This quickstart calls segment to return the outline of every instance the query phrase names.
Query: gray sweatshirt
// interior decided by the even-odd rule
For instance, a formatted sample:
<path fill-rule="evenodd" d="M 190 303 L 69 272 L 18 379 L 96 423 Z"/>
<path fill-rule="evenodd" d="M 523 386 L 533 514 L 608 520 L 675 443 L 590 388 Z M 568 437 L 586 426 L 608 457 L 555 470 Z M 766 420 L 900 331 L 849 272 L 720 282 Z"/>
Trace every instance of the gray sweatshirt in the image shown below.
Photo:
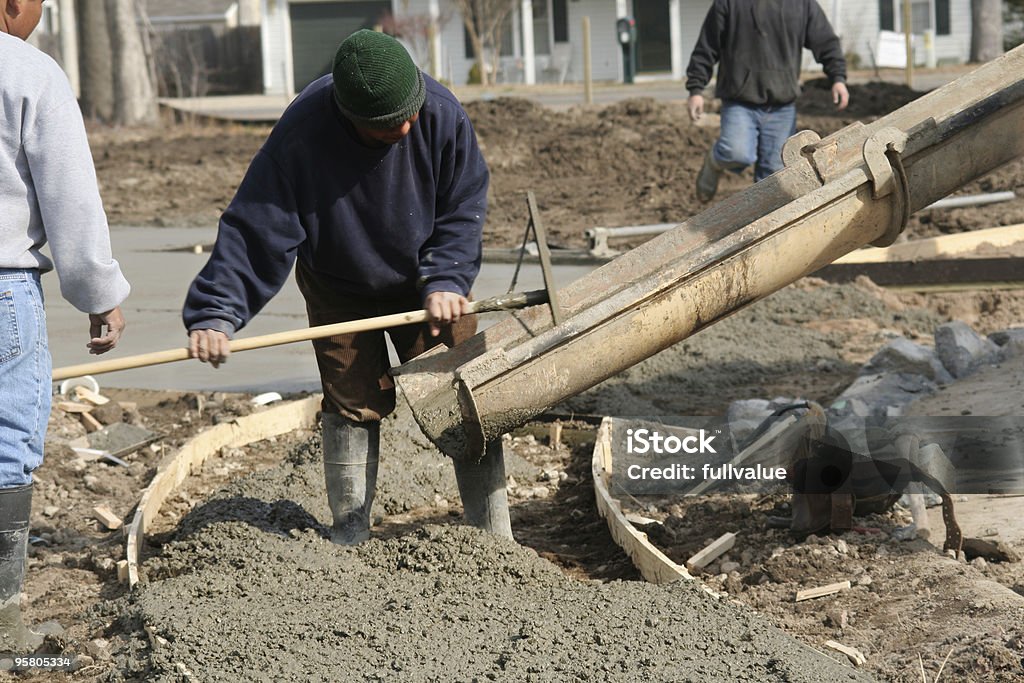
<path fill-rule="evenodd" d="M 102 313 L 119 306 L 129 293 L 129 286 L 111 252 L 108 226 L 98 190 L 97 180 L 80 110 L 64 73 L 50 57 L 16 38 L 0 32 L 0 228 L 0 268 L 57 270 L 63 297 L 84 313 Z M 39 250 L 48 242 L 52 261 Z"/>

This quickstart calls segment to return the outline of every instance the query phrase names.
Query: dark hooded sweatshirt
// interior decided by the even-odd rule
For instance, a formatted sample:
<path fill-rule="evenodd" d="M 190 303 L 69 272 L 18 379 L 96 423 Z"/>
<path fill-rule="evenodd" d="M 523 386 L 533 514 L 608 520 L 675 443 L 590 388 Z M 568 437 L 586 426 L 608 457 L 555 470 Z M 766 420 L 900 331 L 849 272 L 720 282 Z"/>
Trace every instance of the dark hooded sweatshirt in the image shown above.
<path fill-rule="evenodd" d="M 717 98 L 755 105 L 784 105 L 795 101 L 800 93 L 799 78 L 802 48 L 809 48 L 832 82 L 843 82 L 846 78 L 846 66 L 840 42 L 816 0 L 715 0 L 706 17 L 688 67 L 686 88 L 692 94 L 701 94 L 710 80 L 715 63 L 719 62 L 716 90 Z"/>
<path fill-rule="evenodd" d="M 338 293 L 366 299 L 422 296 L 441 290 L 467 295 L 480 268 L 489 174 L 470 121 L 454 95 L 426 75 L 426 100 L 409 134 L 398 143 L 380 148 L 366 148 L 334 102 L 332 77 L 328 75 L 310 85 L 286 111 L 249 167 L 234 199 L 223 214 L 211 258 L 190 286 L 183 312 L 186 329 L 216 329 L 230 335 L 245 326 L 281 288 L 297 259 L 317 277 L 329 282 Z"/>

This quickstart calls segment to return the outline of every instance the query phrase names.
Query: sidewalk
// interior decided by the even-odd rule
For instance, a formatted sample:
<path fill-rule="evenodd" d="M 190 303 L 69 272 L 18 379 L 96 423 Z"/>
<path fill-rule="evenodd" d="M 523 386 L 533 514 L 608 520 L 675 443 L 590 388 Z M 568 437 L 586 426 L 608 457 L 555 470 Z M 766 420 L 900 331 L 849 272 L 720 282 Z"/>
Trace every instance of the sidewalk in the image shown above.
<path fill-rule="evenodd" d="M 289 103 L 288 99 L 280 95 L 236 95 L 198 98 L 161 99 L 160 103 L 165 107 L 203 117 L 232 121 L 272 123 L 276 121 Z M 462 101 L 487 100 L 502 97 L 518 97 L 531 99 L 551 108 L 561 110 L 583 104 L 583 84 L 540 84 L 531 86 L 519 84 L 499 84 L 491 86 L 462 86 L 452 89 Z M 688 96 L 683 82 L 668 79 L 645 81 L 629 85 L 618 83 L 593 83 L 594 105 L 603 105 L 630 98 L 650 97 L 662 101 L 683 101 Z M 929 70 L 917 69 L 914 73 L 914 89 L 927 91 L 941 86 L 974 69 L 978 65 L 960 65 Z M 862 84 L 878 80 L 893 83 L 905 83 L 905 71 L 896 69 L 880 69 L 877 74 L 870 70 L 851 71 L 848 79 L 850 83 Z M 806 72 L 803 76 L 805 80 L 821 77 L 821 72 Z"/>

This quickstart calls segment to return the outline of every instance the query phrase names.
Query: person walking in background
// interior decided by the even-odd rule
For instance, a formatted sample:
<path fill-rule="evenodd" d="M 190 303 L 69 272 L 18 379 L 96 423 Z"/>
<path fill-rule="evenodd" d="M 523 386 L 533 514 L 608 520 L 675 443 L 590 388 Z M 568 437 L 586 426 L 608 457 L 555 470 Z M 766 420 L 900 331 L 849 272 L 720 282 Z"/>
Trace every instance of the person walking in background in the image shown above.
<path fill-rule="evenodd" d="M 407 52 L 392 36 L 362 29 L 341 42 L 331 73 L 312 83 L 289 107 L 255 158 L 222 219 L 211 258 L 191 285 L 183 311 L 193 357 L 216 366 L 228 359 L 229 337 L 244 326 L 278 292 L 296 261 L 296 279 L 306 302 L 311 327 L 425 308 L 431 324 L 387 330 L 402 363 L 439 344 L 453 345 L 475 334 L 475 319 L 466 316 L 469 292 L 480 268 L 489 173 L 468 117 L 454 95 L 418 69 Z M 354 545 L 368 539 L 380 447 L 380 420 L 395 409 L 395 390 L 383 331 L 342 335 L 313 342 L 324 391 L 322 418 L 325 483 L 333 521 L 332 542 Z M 455 461 L 455 470 L 467 522 L 511 539 L 501 442 L 490 443 L 481 462 Z"/>
<path fill-rule="evenodd" d="M 704 114 L 704 91 L 710 80 L 716 62 L 718 66 L 715 94 L 722 102 L 720 137 L 708 151 L 697 178 L 697 196 L 702 201 L 710 201 L 716 194 L 721 173 L 727 170 L 738 172 L 753 164 L 756 183 L 782 168 L 782 148 L 786 140 L 796 132 L 796 100 L 800 93 L 799 75 L 803 48 L 809 49 L 830 80 L 833 101 L 840 111 L 848 105 L 849 95 L 846 85 L 846 65 L 840 42 L 816 0 L 713 0 L 687 68 L 688 112 L 694 123 Z"/>
<path fill-rule="evenodd" d="M 0 653 L 31 654 L 43 639 L 23 624 L 20 607 L 25 570 L 32 492 L 32 472 L 41 465 L 51 402 L 51 364 L 46 331 L 41 274 L 56 267 L 63 297 L 89 317 L 89 352 L 99 355 L 115 347 L 126 324 L 119 307 L 129 293 L 129 286 L 111 252 L 108 229 L 81 113 L 65 74 L 52 59 L 24 42 L 40 21 L 43 0 L 0 0 L 0 110 L 4 118 L 0 136 L 0 648 Z M 48 243 L 52 260 L 40 251 Z"/>

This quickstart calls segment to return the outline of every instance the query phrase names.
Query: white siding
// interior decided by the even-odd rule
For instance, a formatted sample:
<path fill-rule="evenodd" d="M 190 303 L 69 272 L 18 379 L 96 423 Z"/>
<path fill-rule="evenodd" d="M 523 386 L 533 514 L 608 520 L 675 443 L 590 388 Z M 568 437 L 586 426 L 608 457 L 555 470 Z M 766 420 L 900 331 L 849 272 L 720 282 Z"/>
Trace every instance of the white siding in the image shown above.
<path fill-rule="evenodd" d="M 570 55 L 565 77 L 566 82 L 580 82 L 583 76 L 582 17 L 589 16 L 591 24 L 592 71 L 595 81 L 622 81 L 621 50 L 615 36 L 616 0 L 569 0 L 568 5 L 569 39 L 568 51 Z M 857 53 L 862 68 L 871 68 L 879 30 L 879 0 L 818 0 L 841 38 L 844 53 Z M 263 0 L 263 18 L 264 83 L 266 94 L 286 94 L 291 84 L 290 36 L 288 0 Z M 466 84 L 474 60 L 466 57 L 463 23 L 449 0 L 441 0 L 441 12 L 451 17 L 441 32 L 441 78 L 457 86 Z M 970 0 L 951 0 L 951 36 L 936 36 L 936 58 L 941 62 L 966 62 L 969 56 L 971 23 Z M 684 69 L 687 64 L 712 0 L 680 0 L 680 38 Z M 522 83 L 522 61 L 519 56 L 503 59 L 503 79 Z M 395 8 L 412 14 L 428 14 L 430 0 L 407 0 L 407 4 L 397 3 Z M 809 52 L 805 50 L 803 64 L 808 71 L 821 69 Z M 540 73 L 548 64 L 547 58 L 541 57 L 537 60 L 538 82 L 545 80 Z M 923 52 L 918 52 L 917 61 L 923 63 Z"/>
<path fill-rule="evenodd" d="M 870 69 L 873 65 L 873 54 L 876 50 L 880 27 L 879 0 L 820 0 L 842 41 L 844 53 L 856 53 L 860 59 L 861 68 Z M 936 36 L 935 44 L 936 60 L 960 63 L 968 61 L 969 56 L 971 24 L 970 0 L 950 0 L 950 35 Z M 915 52 L 915 61 L 919 64 L 924 64 L 923 41 L 918 37 L 918 47 Z M 901 11 L 900 0 L 894 0 L 894 11 L 898 15 Z M 901 18 L 897 15 L 896 23 L 898 28 Z M 834 18 L 838 11 L 838 23 Z"/>
<path fill-rule="evenodd" d="M 615 25 L 617 18 L 614 0 L 581 0 L 577 2 L 569 1 L 569 38 L 573 49 L 567 81 L 583 82 L 583 17 L 589 16 L 591 27 L 591 59 L 592 77 L 594 81 L 621 81 L 623 76 L 622 67 L 622 52 L 616 37 Z"/>
<path fill-rule="evenodd" d="M 951 0 L 950 15 L 950 36 L 936 36 L 936 58 L 940 63 L 944 60 L 960 63 L 966 63 L 970 57 L 970 43 L 972 27 L 970 0 Z"/>
<path fill-rule="evenodd" d="M 684 72 L 697 41 L 706 15 L 712 4 L 712 0 L 682 0 L 680 9 L 681 21 L 681 38 L 684 57 Z"/>
<path fill-rule="evenodd" d="M 289 54 L 290 46 L 290 27 L 288 23 L 289 12 L 287 0 L 263 0 L 261 33 L 263 61 L 264 94 L 290 96 L 292 67 Z"/>

